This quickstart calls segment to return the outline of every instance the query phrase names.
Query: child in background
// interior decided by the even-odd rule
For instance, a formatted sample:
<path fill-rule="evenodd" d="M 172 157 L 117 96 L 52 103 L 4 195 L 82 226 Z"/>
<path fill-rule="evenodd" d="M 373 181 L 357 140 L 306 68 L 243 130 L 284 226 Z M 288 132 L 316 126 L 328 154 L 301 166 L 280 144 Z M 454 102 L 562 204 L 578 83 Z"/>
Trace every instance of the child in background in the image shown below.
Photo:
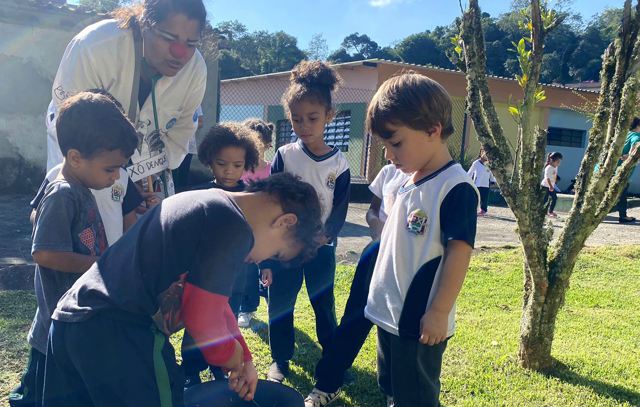
<path fill-rule="evenodd" d="M 224 122 L 212 127 L 206 135 L 198 148 L 198 159 L 207 167 L 211 169 L 213 177 L 212 181 L 194 186 L 191 190 L 197 190 L 213 188 L 218 188 L 230 192 L 239 192 L 244 190 L 246 185 L 242 180 L 243 173 L 256 167 L 259 162 L 259 135 L 254 131 L 238 123 Z"/>
<path fill-rule="evenodd" d="M 295 270 L 287 269 L 281 264 L 273 265 L 273 282 L 270 288 L 269 309 L 269 328 L 271 353 L 273 360 L 267 375 L 268 380 L 282 382 L 289 372 L 289 362 L 293 356 L 295 339 L 294 320 L 294 308 L 297 296 L 304 278 L 315 316 L 317 337 L 323 349 L 329 344 L 337 325 L 333 290 L 335 275 L 335 247 L 338 234 L 344 223 L 347 214 L 350 185 L 350 174 L 347 160 L 337 147 L 327 145 L 324 140 L 325 126 L 333 119 L 335 112 L 332 102 L 332 92 L 340 81 L 337 73 L 324 63 L 317 61 L 301 61 L 292 71 L 289 86 L 282 99 L 284 109 L 299 140 L 283 146 L 277 152 L 272 165 L 272 173 L 286 172 L 296 175 L 313 186 L 320 198 L 325 229 L 325 244 L 319 249 L 316 257 Z"/>
<path fill-rule="evenodd" d="M 440 375 L 444 350 L 455 329 L 455 302 L 464 281 L 474 244 L 477 218 L 478 192 L 461 166 L 454 161 L 448 151 L 446 140 L 453 132 L 450 97 L 438 83 L 422 75 L 407 72 L 387 80 L 378 90 L 369 106 L 366 118 L 366 128 L 384 144 L 386 158 L 411 177 L 399 190 L 383 230 L 365 311 L 366 317 L 378 326 L 378 382 L 384 394 L 394 400 L 387 404 L 399 407 L 439 406 Z"/>
<path fill-rule="evenodd" d="M 245 183 L 266 178 L 271 174 L 271 162 L 266 160 L 265 159 L 265 152 L 272 148 L 273 133 L 275 124 L 256 118 L 245 120 L 242 125 L 250 128 L 258 133 L 261 143 L 259 147 L 260 159 L 259 163 L 254 170 L 247 171 L 243 174 L 242 179 Z"/>
<path fill-rule="evenodd" d="M 383 227 L 392 208 L 397 192 L 411 176 L 397 169 L 392 163 L 383 167 L 369 187 L 374 196 L 366 216 L 367 221 L 373 241 L 365 247 L 360 258 L 355 271 L 344 313 L 329 346 L 323 350 L 322 357 L 316 366 L 315 373 L 316 384 L 313 389 L 305 399 L 305 407 L 323 407 L 335 400 L 338 396 L 345 381 L 345 374 L 352 365 L 367 337 L 373 324 L 364 315 L 372 274 L 379 250 L 379 242 Z"/>
<path fill-rule="evenodd" d="M 198 159 L 206 166 L 212 170 L 213 180 L 209 182 L 194 186 L 191 190 L 220 189 L 229 192 L 242 192 L 247 187 L 241 179 L 243 172 L 255 168 L 259 161 L 259 147 L 260 143 L 258 134 L 249 128 L 236 123 L 226 122 L 214 126 L 209 130 L 198 148 Z M 185 388 L 201 383 L 199 372 L 205 370 L 209 367 L 200 349 L 203 344 L 197 344 L 189 334 L 185 332 L 182 343 L 182 353 L 183 359 L 182 366 L 185 376 Z M 247 276 L 247 267 L 243 266 L 241 270 L 237 273 L 229 303 L 232 312 L 237 317 L 239 311 Z M 218 368 L 212 366 L 211 371 L 216 378 L 220 378 L 224 376 Z"/>
<path fill-rule="evenodd" d="M 96 201 L 89 188 L 97 190 L 111 187 L 120 176 L 120 168 L 126 164 L 136 148 L 138 140 L 134 127 L 110 98 L 104 95 L 90 92 L 82 92 L 66 100 L 61 106 L 56 124 L 58 139 L 64 159 L 62 167 L 56 178 L 48 184 L 36 210 L 33 234 L 32 254 L 36 265 L 34 280 L 37 308 L 28 337 L 31 350 L 28 371 L 35 372 L 34 382 L 30 384 L 23 381 L 23 396 L 36 396 L 35 405 L 40 406 L 43 388 L 45 355 L 47 351 L 47 338 L 51 322 L 51 316 L 59 299 L 108 247 L 107 237 Z M 12 405 L 24 405 L 25 400 L 11 400 Z"/>
<path fill-rule="evenodd" d="M 558 174 L 557 168 L 559 167 L 563 158 L 562 154 L 558 152 L 553 152 L 548 154 L 541 185 L 546 192 L 544 200 L 545 205 L 550 198 L 551 201 L 548 208 L 548 216 L 555 218 L 558 216 L 554 211 L 557 200 L 557 190 L 559 190 L 556 185 Z"/>
<path fill-rule="evenodd" d="M 261 267 L 254 265 L 249 265 L 248 267 L 246 284 L 240 306 L 240 312 L 238 316 L 238 326 L 242 328 L 246 328 L 250 326 L 251 322 L 254 317 L 260 302 L 260 282 L 266 289 L 272 284 L 272 270 L 266 264 Z M 242 125 L 250 128 L 258 133 L 261 142 L 259 147 L 260 159 L 259 163 L 253 171 L 245 171 L 242 177 L 243 182 L 247 183 L 267 178 L 271 172 L 271 162 L 264 160 L 265 152 L 272 148 L 272 142 L 274 126 L 273 124 L 260 119 L 246 119 Z"/>
<path fill-rule="evenodd" d="M 409 176 L 396 168 L 395 164 L 388 164 L 383 167 L 368 188 L 373 194 L 372 201 L 366 215 L 366 220 L 369 226 L 371 237 L 375 242 L 381 239 L 382 229 L 395 200 L 396 193 L 403 184 L 408 180 Z"/>
<path fill-rule="evenodd" d="M 489 169 L 485 165 L 488 160 L 486 152 L 481 148 L 478 157 L 472 164 L 467 173 L 473 181 L 480 194 L 480 210 L 477 215 L 480 216 L 484 216 L 487 214 L 488 206 L 488 200 L 491 183 L 495 183 L 495 178 Z"/>

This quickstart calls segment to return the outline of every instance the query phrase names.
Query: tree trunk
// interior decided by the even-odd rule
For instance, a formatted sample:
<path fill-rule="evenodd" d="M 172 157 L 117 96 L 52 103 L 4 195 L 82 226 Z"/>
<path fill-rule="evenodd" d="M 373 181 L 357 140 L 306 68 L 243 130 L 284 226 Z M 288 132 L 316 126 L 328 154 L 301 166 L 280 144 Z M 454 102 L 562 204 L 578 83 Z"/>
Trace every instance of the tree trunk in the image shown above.
<path fill-rule="evenodd" d="M 520 362 L 523 367 L 536 370 L 544 369 L 550 366 L 552 362 L 551 353 L 551 346 L 553 339 L 554 323 L 555 317 L 549 319 L 546 306 L 549 299 L 550 290 L 548 277 L 549 273 L 547 262 L 547 244 L 544 234 L 534 233 L 522 233 L 521 238 L 524 254 L 524 284 L 523 311 L 521 321 L 521 336 L 519 356 Z M 520 230 L 526 225 L 519 225 Z"/>

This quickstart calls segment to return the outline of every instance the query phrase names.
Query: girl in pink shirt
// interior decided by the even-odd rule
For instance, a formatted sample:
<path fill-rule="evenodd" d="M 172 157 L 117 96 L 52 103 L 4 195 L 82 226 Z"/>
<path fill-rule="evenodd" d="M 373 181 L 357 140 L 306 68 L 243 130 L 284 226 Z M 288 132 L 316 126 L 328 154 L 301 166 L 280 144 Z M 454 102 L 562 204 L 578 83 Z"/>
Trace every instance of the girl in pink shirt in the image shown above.
<path fill-rule="evenodd" d="M 252 171 L 247 171 L 242 175 L 242 180 L 246 183 L 266 178 L 270 175 L 271 169 L 271 162 L 265 160 L 264 157 L 265 151 L 272 148 L 272 141 L 274 126 L 274 124 L 260 119 L 247 119 L 241 124 L 252 129 L 259 133 L 262 144 L 261 148 L 259 148 L 260 154 L 260 161 L 258 166 Z"/>

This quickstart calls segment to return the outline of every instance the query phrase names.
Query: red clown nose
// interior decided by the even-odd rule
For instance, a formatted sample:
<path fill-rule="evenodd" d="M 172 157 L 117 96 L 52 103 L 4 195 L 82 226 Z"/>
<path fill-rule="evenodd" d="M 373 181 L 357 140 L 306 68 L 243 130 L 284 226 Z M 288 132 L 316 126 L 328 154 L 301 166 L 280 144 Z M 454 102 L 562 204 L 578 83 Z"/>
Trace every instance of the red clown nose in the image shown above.
<path fill-rule="evenodd" d="M 170 44 L 169 50 L 172 56 L 177 59 L 181 59 L 185 57 L 188 51 L 186 46 L 183 44 L 179 42 L 174 42 Z"/>

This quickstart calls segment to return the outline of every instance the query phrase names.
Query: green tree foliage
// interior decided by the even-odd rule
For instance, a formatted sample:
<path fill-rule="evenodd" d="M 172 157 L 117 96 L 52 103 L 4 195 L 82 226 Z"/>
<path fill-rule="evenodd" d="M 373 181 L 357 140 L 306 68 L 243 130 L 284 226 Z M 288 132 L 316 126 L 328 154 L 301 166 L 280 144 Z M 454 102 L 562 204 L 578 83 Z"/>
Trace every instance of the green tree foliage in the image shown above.
<path fill-rule="evenodd" d="M 251 32 L 241 23 L 237 21 L 225 21 L 215 27 L 224 37 L 221 43 L 219 56 L 220 62 L 221 78 L 224 79 L 271 73 L 289 70 L 297 63 L 306 57 L 305 53 L 299 49 L 296 38 L 282 31 L 271 33 L 267 31 L 259 31 Z"/>
<path fill-rule="evenodd" d="M 395 50 L 397 54 L 404 62 L 425 65 L 433 65 L 441 67 L 446 67 L 453 68 L 449 58 L 433 37 L 433 34 L 429 31 L 411 35 L 407 37 L 395 46 Z"/>
<path fill-rule="evenodd" d="M 374 41 L 366 34 L 360 34 L 356 32 L 347 36 L 343 41 L 340 48 L 329 55 L 328 60 L 335 63 L 348 62 L 376 58 L 390 60 L 400 60 L 395 49 L 391 47 L 380 47 L 378 43 Z"/>

